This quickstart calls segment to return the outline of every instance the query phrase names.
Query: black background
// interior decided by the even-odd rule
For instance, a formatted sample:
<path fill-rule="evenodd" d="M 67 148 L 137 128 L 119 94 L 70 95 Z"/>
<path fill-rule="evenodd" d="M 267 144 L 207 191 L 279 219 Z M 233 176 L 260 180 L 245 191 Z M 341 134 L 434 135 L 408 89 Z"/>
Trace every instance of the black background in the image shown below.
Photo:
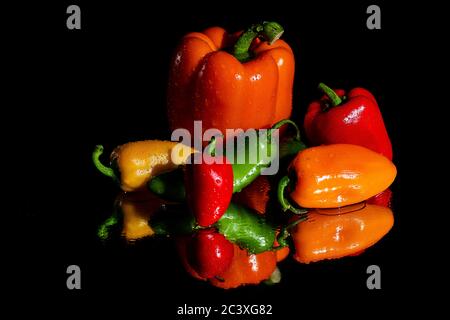
<path fill-rule="evenodd" d="M 370 2 L 300 4 L 290 7 L 280 3 L 249 3 L 245 6 L 228 3 L 141 4 L 125 2 L 76 2 L 34 5 L 19 9 L 19 16 L 12 24 L 11 45 L 16 49 L 9 60 L 15 71 L 10 78 L 13 114 L 18 121 L 11 135 L 20 137 L 10 151 L 19 156 L 13 161 L 20 178 L 8 180 L 14 190 L 23 190 L 24 180 L 31 181 L 31 190 L 16 192 L 13 198 L 20 218 L 21 234 L 15 238 L 12 253 L 14 292 L 20 296 L 26 295 L 37 301 L 48 294 L 78 306 L 80 302 L 90 302 L 105 310 L 121 309 L 129 298 L 134 301 L 134 310 L 161 314 L 168 318 L 176 317 L 176 307 L 185 304 L 218 306 L 223 303 L 245 303 L 274 304 L 274 315 L 300 313 L 299 308 L 313 310 L 319 314 L 331 312 L 354 313 L 354 306 L 366 306 L 375 312 L 379 303 L 396 305 L 398 294 L 415 293 L 408 289 L 407 270 L 411 271 L 410 243 L 405 239 L 414 213 L 407 212 L 405 197 L 406 174 L 404 121 L 407 105 L 402 102 L 396 85 L 404 76 L 401 49 L 405 43 L 405 26 L 399 19 L 403 12 L 379 1 L 382 13 L 382 30 L 366 29 L 366 9 Z M 171 53 L 179 40 L 186 33 L 218 24 L 234 32 L 260 20 L 276 20 L 285 27 L 284 39 L 291 45 L 296 56 L 296 68 L 293 118 L 300 124 L 309 101 L 318 97 L 317 84 L 322 81 L 333 87 L 349 88 L 361 86 L 371 90 L 379 102 L 394 147 L 394 161 L 400 171 L 393 186 L 395 226 L 385 238 L 361 256 L 301 266 L 290 258 L 279 264 L 284 278 L 277 287 L 257 286 L 225 291 L 189 278 L 180 265 L 170 242 L 151 239 L 142 241 L 131 247 L 120 245 L 102 246 L 95 237 L 96 227 L 110 214 L 117 188 L 93 168 L 90 157 L 93 147 L 100 142 L 109 151 L 115 146 L 132 140 L 169 138 L 165 107 L 165 93 Z M 82 272 L 82 290 L 69 292 L 66 287 L 66 267 L 72 264 L 80 265 Z M 372 264 L 380 265 L 382 272 L 382 290 L 367 290 L 366 285 L 366 267 Z M 66 29 L 66 9 L 69 4 L 81 5 L 82 30 Z"/>

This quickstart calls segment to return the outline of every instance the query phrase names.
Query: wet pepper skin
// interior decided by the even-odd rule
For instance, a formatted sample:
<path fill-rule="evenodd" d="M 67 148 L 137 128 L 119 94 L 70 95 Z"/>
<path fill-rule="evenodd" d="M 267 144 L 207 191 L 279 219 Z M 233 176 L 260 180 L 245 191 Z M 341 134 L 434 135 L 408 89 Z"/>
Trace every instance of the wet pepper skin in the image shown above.
<path fill-rule="evenodd" d="M 276 267 L 277 259 L 275 252 L 271 251 L 267 251 L 259 254 L 253 254 L 249 255 L 247 251 L 239 248 L 240 247 L 234 244 L 234 255 L 231 264 L 228 269 L 219 276 L 222 279 L 212 278 L 209 280 L 212 285 L 225 289 L 235 288 L 243 285 L 254 284 L 259 284 L 260 282 L 269 278 Z"/>
<path fill-rule="evenodd" d="M 355 255 L 373 245 L 389 232 L 392 227 L 394 222 L 393 213 L 389 208 L 373 205 L 366 205 L 363 209 L 343 214 L 335 215 L 324 215 L 315 210 L 309 212 L 307 220 L 302 222 L 295 226 L 291 233 L 294 244 L 296 249 L 294 257 L 298 262 L 305 263 L 315 262 L 326 259 L 335 259 L 351 255 Z"/>
<path fill-rule="evenodd" d="M 304 126 L 308 139 L 312 145 L 331 144 L 339 143 L 360 145 L 382 154 L 392 161 L 392 146 L 380 111 L 377 103 L 373 95 L 365 89 L 361 88 L 356 88 L 351 90 L 347 93 L 343 90 L 334 90 L 338 96 L 346 98 L 341 104 L 324 109 L 324 104 L 330 104 L 330 100 L 325 96 L 319 101 L 312 102 L 309 106 L 304 121 Z"/>
<path fill-rule="evenodd" d="M 133 191 L 146 188 L 148 181 L 153 177 L 165 172 L 172 171 L 185 162 L 188 157 L 193 151 L 186 147 L 179 149 L 182 145 L 177 142 L 153 140 L 147 140 L 145 141 L 131 142 L 117 147 L 111 155 L 111 162 L 118 170 L 120 174 L 120 182 L 122 190 L 127 191 Z"/>
<path fill-rule="evenodd" d="M 360 146 L 347 144 L 336 144 L 309 148 L 300 152 L 290 165 L 290 170 L 294 171 L 297 179 L 295 188 L 289 196 L 300 206 L 306 208 L 334 208 L 357 203 L 366 200 L 388 188 L 394 180 L 396 175 L 396 167 L 390 160 L 376 152 Z"/>
<path fill-rule="evenodd" d="M 201 278 L 211 278 L 225 272 L 231 264 L 234 252 L 233 244 L 227 240 L 224 236 L 213 229 L 207 229 L 203 230 L 200 230 L 193 235 L 193 238 L 188 247 L 188 258 L 190 265 Z"/>
<path fill-rule="evenodd" d="M 192 212 L 195 217 L 198 224 L 203 227 L 209 226 L 215 223 L 220 219 L 227 209 L 231 200 L 233 189 L 233 173 L 232 166 L 229 162 L 226 157 L 222 157 L 221 161 L 212 161 L 215 159 L 212 156 L 204 155 L 204 161 L 200 164 L 187 164 L 185 172 L 185 181 L 187 201 Z"/>
<path fill-rule="evenodd" d="M 168 113 L 171 129 L 186 128 L 193 134 L 193 120 L 202 120 L 203 131 L 209 128 L 216 128 L 225 133 L 225 129 L 241 128 L 245 130 L 249 128 L 267 128 L 282 119 L 289 118 L 292 108 L 292 93 L 294 74 L 294 55 L 288 44 L 282 40 L 278 40 L 270 45 L 266 42 L 255 40 L 251 50 L 255 56 L 249 61 L 242 63 L 231 54 L 222 50 L 233 45 L 238 35 L 230 35 L 224 29 L 217 27 L 212 27 L 200 33 L 195 31 L 184 36 L 175 52 L 171 65 L 168 92 Z"/>

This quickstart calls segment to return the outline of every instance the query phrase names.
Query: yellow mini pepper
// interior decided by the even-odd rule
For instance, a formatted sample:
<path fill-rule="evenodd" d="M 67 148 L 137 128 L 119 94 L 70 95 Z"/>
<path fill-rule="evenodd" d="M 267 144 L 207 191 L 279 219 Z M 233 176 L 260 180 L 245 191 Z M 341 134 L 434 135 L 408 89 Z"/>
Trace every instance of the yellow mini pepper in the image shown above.
<path fill-rule="evenodd" d="M 180 165 L 185 163 L 187 159 L 194 150 L 189 147 L 185 146 L 180 143 L 171 141 L 149 140 L 132 142 L 117 147 L 111 154 L 111 167 L 107 167 L 100 162 L 99 158 L 103 151 L 103 146 L 98 145 L 94 151 L 92 157 L 95 165 L 99 171 L 117 181 L 124 191 L 134 191 L 144 188 L 150 179 L 162 173 L 174 170 Z"/>

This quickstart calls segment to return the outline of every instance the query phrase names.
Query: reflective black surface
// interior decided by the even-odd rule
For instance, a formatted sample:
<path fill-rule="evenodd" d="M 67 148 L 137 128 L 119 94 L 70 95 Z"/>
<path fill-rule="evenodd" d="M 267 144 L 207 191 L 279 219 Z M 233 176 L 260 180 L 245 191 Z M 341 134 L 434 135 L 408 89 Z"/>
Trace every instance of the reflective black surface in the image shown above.
<path fill-rule="evenodd" d="M 14 278 L 15 291 L 37 299 L 47 294 L 64 300 L 70 304 L 74 301 L 90 302 L 111 309 L 120 308 L 122 299 L 134 298 L 138 309 L 143 308 L 148 314 L 161 313 L 168 318 L 176 317 L 176 307 L 185 304 L 219 305 L 223 303 L 273 303 L 275 316 L 282 314 L 296 315 L 304 305 L 318 313 L 352 312 L 354 305 L 376 306 L 395 303 L 396 296 L 404 291 L 405 273 L 410 257 L 406 251 L 408 243 L 403 236 L 406 232 L 408 216 L 402 187 L 404 162 L 401 130 L 406 108 L 394 84 L 401 78 L 395 63 L 400 54 L 394 50 L 399 32 L 393 8 L 382 6 L 382 29 L 373 31 L 366 28 L 366 4 L 330 4 L 302 5 L 293 9 L 278 3 L 273 11 L 262 5 L 254 10 L 245 10 L 235 6 L 217 7 L 212 2 L 203 6 L 186 4 L 180 8 L 159 8 L 126 3 L 96 4 L 82 2 L 82 31 L 68 31 L 65 26 L 65 4 L 45 5 L 45 19 L 41 19 L 29 11 L 23 13 L 23 20 L 40 27 L 17 28 L 16 46 L 21 48 L 15 81 L 28 89 L 17 91 L 16 101 L 25 111 L 17 130 L 30 142 L 16 142 L 18 175 L 11 187 L 18 191 L 26 185 L 32 188 L 17 193 L 16 208 L 21 218 L 21 234 L 12 250 L 18 276 Z M 290 258 L 280 264 L 283 279 L 279 285 L 248 287 L 226 292 L 190 278 L 184 271 L 178 261 L 173 244 L 169 241 L 148 239 L 129 247 L 119 242 L 104 246 L 96 239 L 96 228 L 111 212 L 114 198 L 119 191 L 113 183 L 98 173 L 91 163 L 90 155 L 95 145 L 102 143 L 108 151 L 117 145 L 133 140 L 170 137 L 165 112 L 165 91 L 171 52 L 183 34 L 217 24 L 233 31 L 264 19 L 276 20 L 286 28 L 284 39 L 291 44 L 296 56 L 296 68 L 293 117 L 300 125 L 309 101 L 318 97 L 317 84 L 321 81 L 333 87 L 351 88 L 358 85 L 371 90 L 379 103 L 394 147 L 394 160 L 400 173 L 393 187 L 393 209 L 396 221 L 393 229 L 383 240 L 360 256 L 302 266 Z M 82 272 L 82 290 L 74 292 L 66 289 L 66 267 L 71 264 L 80 265 Z M 382 291 L 371 291 L 366 288 L 366 268 L 372 264 L 380 265 L 382 272 Z M 36 6 L 36 13 L 44 8 Z"/>

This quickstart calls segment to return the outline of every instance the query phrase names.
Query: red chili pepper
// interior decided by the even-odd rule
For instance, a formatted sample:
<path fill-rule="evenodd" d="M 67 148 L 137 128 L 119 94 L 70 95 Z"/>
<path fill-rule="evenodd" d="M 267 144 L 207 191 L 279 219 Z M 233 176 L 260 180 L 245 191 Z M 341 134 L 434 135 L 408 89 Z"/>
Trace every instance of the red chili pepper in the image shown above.
<path fill-rule="evenodd" d="M 225 212 L 231 200 L 233 189 L 233 173 L 232 166 L 226 158 L 219 159 L 219 157 L 215 157 L 216 161 L 212 158 L 214 157 L 204 154 L 202 164 L 191 164 L 187 165 L 185 179 L 187 200 L 192 212 L 196 218 L 198 224 L 203 227 L 210 226 L 219 220 Z"/>
<path fill-rule="evenodd" d="M 377 103 L 373 95 L 367 90 L 360 88 L 351 89 L 347 94 L 344 90 L 333 90 L 321 83 L 318 88 L 326 94 L 319 101 L 315 101 L 310 104 L 304 120 L 304 125 L 308 139 L 312 145 L 331 144 L 353 144 L 363 146 L 382 154 L 392 161 L 392 146 L 380 111 Z"/>
<path fill-rule="evenodd" d="M 193 238 L 189 245 L 188 256 L 190 265 L 197 273 L 201 278 L 212 278 L 221 274 L 226 271 L 231 264 L 234 253 L 234 248 L 232 243 L 227 240 L 224 236 L 212 229 L 207 229 L 205 230 L 201 230 L 194 234 Z"/>

